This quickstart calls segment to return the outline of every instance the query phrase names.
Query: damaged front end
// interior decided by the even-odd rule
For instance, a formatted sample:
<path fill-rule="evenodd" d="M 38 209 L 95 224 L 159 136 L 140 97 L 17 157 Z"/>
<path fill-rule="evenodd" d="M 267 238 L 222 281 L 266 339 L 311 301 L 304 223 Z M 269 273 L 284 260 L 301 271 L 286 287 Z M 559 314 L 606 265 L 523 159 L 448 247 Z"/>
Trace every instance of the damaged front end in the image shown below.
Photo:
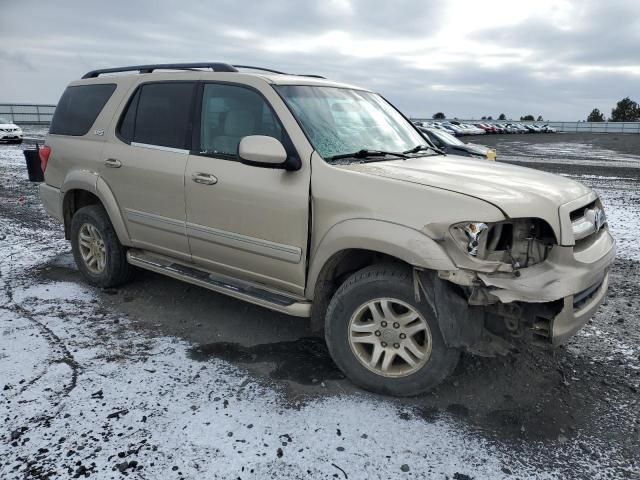
<path fill-rule="evenodd" d="M 439 293 L 433 299 L 434 312 L 448 310 L 442 304 L 444 299 L 459 306 L 456 311 L 448 312 L 448 323 L 456 324 L 455 329 L 469 331 L 464 335 L 451 335 L 452 346 L 463 347 L 476 353 L 491 355 L 507 348 L 512 339 L 533 340 L 555 345 L 562 343 L 580 329 L 595 313 L 605 297 L 608 285 L 608 270 L 615 256 L 615 240 L 610 236 L 601 203 L 597 199 L 568 213 L 566 220 L 570 225 L 572 238 L 561 246 L 555 231 L 543 220 L 535 218 L 513 219 L 492 223 L 476 222 L 461 222 L 442 230 L 438 238 L 458 269 L 437 272 L 437 276 L 426 272 L 417 273 L 425 296 L 430 289 Z M 499 338 L 507 344 L 496 348 Z"/>

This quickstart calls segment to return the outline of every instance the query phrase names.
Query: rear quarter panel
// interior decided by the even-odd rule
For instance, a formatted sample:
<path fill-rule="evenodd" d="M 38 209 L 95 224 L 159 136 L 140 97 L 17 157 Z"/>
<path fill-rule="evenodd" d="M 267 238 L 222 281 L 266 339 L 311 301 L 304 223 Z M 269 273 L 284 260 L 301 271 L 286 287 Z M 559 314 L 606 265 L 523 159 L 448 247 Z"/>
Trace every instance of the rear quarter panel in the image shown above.
<path fill-rule="evenodd" d="M 48 134 L 45 139 L 45 144 L 51 147 L 51 153 L 45 173 L 45 180 L 46 184 L 65 192 L 67 189 L 64 183 L 70 172 L 77 170 L 89 171 L 97 174 L 99 165 L 102 161 L 101 154 L 106 137 L 105 133 L 112 121 L 114 114 L 128 92 L 132 79 L 125 77 L 111 78 L 107 77 L 73 82 L 68 86 L 111 83 L 116 84 L 116 88 L 91 127 L 85 135 L 79 136 L 72 136 Z"/>

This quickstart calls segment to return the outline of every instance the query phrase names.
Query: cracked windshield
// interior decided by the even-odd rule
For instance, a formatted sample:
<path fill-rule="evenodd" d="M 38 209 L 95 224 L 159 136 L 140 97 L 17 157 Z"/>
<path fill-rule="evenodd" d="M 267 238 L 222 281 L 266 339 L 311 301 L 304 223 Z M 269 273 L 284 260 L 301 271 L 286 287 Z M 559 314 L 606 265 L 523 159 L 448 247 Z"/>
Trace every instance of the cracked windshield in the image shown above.
<path fill-rule="evenodd" d="M 329 87 L 288 85 L 276 87 L 295 115 L 314 147 L 323 158 L 329 160 L 334 157 L 366 150 L 402 153 L 419 145 L 425 145 L 426 141 L 393 107 L 377 94 L 359 90 Z"/>

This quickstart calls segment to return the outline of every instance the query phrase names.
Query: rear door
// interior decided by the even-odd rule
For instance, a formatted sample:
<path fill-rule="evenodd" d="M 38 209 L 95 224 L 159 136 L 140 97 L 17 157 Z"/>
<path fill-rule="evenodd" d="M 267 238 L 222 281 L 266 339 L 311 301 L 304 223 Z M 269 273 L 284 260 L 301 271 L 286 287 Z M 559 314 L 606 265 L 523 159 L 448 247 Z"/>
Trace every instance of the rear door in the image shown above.
<path fill-rule="evenodd" d="M 137 88 L 124 109 L 116 127 L 117 141 L 106 143 L 100 174 L 115 195 L 134 246 L 184 259 L 190 259 L 185 221 L 184 176 L 191 140 L 192 112 L 196 82 L 183 81 L 146 82 Z"/>
<path fill-rule="evenodd" d="M 267 85 L 263 91 L 241 84 L 204 82 L 198 95 L 200 115 L 196 122 L 193 149 L 188 161 L 185 177 L 185 187 L 187 210 L 187 228 L 193 261 L 201 266 L 239 278 L 264 283 L 300 294 L 304 290 L 309 213 L 310 166 L 304 161 L 300 170 L 294 171 L 245 165 L 238 161 L 237 154 L 240 139 L 250 135 L 265 135 L 274 137 L 283 143 L 289 155 L 298 155 L 274 107 L 274 103 L 279 101 L 278 108 L 287 109 L 272 88 Z"/>

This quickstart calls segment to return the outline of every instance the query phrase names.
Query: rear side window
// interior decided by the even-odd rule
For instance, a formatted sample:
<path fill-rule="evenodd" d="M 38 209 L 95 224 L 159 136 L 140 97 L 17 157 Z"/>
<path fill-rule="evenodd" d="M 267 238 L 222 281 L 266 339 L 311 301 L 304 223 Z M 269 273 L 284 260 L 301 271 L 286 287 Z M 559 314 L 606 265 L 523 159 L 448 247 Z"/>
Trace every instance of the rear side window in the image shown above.
<path fill-rule="evenodd" d="M 189 144 L 191 120 L 191 108 L 195 82 L 174 82 L 172 83 L 155 83 L 145 84 L 138 88 L 128 105 L 121 119 L 118 131 L 120 138 L 127 143 L 137 143 L 183 149 L 187 149 Z"/>
<path fill-rule="evenodd" d="M 117 87 L 115 84 L 95 84 L 93 85 L 83 85 L 67 87 L 60 100 L 55 110 L 50 127 L 50 133 L 60 135 L 81 136 L 87 134 L 97 117 Z"/>

